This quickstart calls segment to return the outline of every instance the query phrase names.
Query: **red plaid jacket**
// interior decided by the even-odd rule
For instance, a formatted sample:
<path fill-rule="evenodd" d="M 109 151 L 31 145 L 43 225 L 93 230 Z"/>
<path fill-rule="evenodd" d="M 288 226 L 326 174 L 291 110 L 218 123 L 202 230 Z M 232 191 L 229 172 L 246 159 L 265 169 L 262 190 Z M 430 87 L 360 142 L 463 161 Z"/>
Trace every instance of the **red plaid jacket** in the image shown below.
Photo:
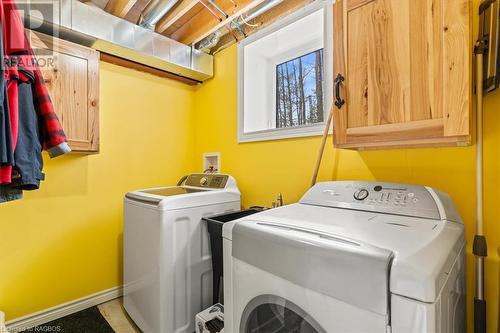
<path fill-rule="evenodd" d="M 18 66 L 34 73 L 33 93 L 35 108 L 38 114 L 41 140 L 44 149 L 47 150 L 51 157 L 55 157 L 71 151 L 67 143 L 66 137 L 61 125 L 56 114 L 41 72 L 37 64 L 36 60 L 25 33 L 24 27 L 17 11 L 17 8 L 13 0 L 1 0 L 0 17 L 2 26 L 5 63 L 8 65 L 6 73 L 9 80 L 13 71 L 17 73 Z M 0 184 L 10 183 L 11 180 L 12 166 L 5 165 L 0 167 Z M 8 102 L 10 107 L 15 106 L 11 113 L 17 112 L 17 89 L 8 87 Z M 13 136 L 17 134 L 17 121 L 11 123 Z M 13 141 L 14 150 L 17 141 L 17 137 L 13 137 Z M 17 119 L 15 113 L 12 119 Z"/>

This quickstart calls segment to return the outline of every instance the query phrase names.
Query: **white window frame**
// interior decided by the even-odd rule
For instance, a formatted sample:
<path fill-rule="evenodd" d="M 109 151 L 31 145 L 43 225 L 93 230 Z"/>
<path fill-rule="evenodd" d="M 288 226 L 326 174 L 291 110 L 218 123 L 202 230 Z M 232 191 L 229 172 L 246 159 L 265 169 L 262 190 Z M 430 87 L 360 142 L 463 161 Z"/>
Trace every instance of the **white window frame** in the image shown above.
<path fill-rule="evenodd" d="M 332 0 L 317 0 L 311 4 L 261 30 L 253 35 L 240 42 L 238 49 L 238 143 L 263 141 L 312 136 L 317 136 L 323 133 L 325 122 L 328 118 L 329 109 L 333 98 L 333 25 Z M 323 50 L 324 58 L 324 92 L 323 111 L 325 121 L 316 124 L 304 125 L 294 127 L 274 128 L 251 132 L 244 132 L 244 70 L 245 58 L 244 51 L 246 46 L 295 22 L 323 8 L 324 12 L 324 35 Z M 272 90 L 274 105 L 276 105 L 276 74 L 274 70 L 271 78 L 273 81 Z M 279 59 L 275 59 L 275 65 L 285 62 Z M 272 124 L 275 125 L 275 116 Z M 289 59 L 297 57 L 296 54 Z"/>

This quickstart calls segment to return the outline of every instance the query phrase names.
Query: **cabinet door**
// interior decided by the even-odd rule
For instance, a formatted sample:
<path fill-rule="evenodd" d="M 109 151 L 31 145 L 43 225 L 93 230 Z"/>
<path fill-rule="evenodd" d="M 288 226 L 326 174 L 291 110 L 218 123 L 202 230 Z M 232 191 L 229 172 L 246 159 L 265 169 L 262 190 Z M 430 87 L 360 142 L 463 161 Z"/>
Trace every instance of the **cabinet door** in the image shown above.
<path fill-rule="evenodd" d="M 76 152 L 99 152 L 99 119 L 98 115 L 99 73 L 99 53 L 92 49 L 66 41 L 38 33 L 29 32 L 31 44 L 37 55 L 38 61 L 47 87 L 56 112 L 62 125 L 71 148 Z"/>
<path fill-rule="evenodd" d="M 372 148 L 418 146 L 465 145 L 470 143 L 471 65 L 471 0 L 337 0 L 334 6 L 334 78 L 339 74 L 345 79 L 340 84 L 340 95 L 346 102 L 334 112 L 335 145 L 343 148 Z"/>

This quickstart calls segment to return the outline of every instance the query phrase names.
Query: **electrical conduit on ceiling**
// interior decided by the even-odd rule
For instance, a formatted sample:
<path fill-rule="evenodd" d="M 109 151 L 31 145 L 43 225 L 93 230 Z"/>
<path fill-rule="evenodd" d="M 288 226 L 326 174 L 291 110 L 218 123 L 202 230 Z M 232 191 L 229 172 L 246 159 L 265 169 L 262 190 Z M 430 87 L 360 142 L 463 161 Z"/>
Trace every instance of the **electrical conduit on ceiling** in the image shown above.
<path fill-rule="evenodd" d="M 242 15 L 238 18 L 230 22 L 230 26 L 234 27 L 240 31 L 246 38 L 246 35 L 240 27 L 244 24 L 268 11 L 281 3 L 285 0 L 269 0 L 254 8 L 249 11 L 245 17 Z M 225 30 L 232 30 L 226 27 L 222 27 L 207 37 L 200 42 L 198 49 L 203 51 L 210 54 L 211 49 L 216 46 L 219 41 L 222 37 L 229 32 Z"/>

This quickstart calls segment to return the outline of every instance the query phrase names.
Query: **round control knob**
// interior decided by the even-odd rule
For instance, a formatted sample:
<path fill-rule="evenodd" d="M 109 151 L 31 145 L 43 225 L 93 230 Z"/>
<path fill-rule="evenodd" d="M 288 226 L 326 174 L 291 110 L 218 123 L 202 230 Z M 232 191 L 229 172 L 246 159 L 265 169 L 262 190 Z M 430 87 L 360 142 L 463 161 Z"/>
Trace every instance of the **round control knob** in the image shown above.
<path fill-rule="evenodd" d="M 354 193 L 354 198 L 357 200 L 361 201 L 367 198 L 369 194 L 368 190 L 364 189 L 360 189 Z"/>
<path fill-rule="evenodd" d="M 208 183 L 208 179 L 206 177 L 202 177 L 200 180 L 200 185 L 202 186 L 206 186 Z"/>

